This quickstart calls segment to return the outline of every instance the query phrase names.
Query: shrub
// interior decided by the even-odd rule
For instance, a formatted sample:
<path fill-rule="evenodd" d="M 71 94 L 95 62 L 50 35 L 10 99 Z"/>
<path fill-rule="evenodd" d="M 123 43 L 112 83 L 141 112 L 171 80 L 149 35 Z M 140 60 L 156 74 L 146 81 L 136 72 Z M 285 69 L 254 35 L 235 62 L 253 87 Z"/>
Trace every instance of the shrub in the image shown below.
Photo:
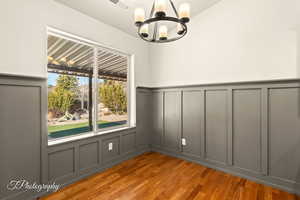
<path fill-rule="evenodd" d="M 108 108 L 109 108 L 112 113 L 117 114 L 115 113 L 122 114 L 123 114 L 127 112 L 127 104 L 126 89 L 123 82 L 107 80 L 105 82 L 100 84 L 99 91 L 101 102 Z"/>
<path fill-rule="evenodd" d="M 78 82 L 77 78 L 73 76 L 61 75 L 60 75 L 57 80 L 57 84 L 53 90 L 49 92 L 48 97 L 48 108 L 50 112 L 53 112 L 56 117 L 58 117 L 66 113 L 70 109 L 74 102 L 76 97 L 77 92 L 76 91 L 78 87 Z"/>

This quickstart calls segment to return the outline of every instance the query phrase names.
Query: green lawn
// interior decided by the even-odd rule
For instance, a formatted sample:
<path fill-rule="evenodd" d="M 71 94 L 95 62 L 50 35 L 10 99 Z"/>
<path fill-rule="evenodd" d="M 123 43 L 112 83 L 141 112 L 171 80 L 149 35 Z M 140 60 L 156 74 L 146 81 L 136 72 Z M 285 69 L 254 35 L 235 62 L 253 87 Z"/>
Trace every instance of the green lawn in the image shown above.
<path fill-rule="evenodd" d="M 88 126 L 88 122 L 82 122 L 84 123 L 68 124 L 62 125 L 48 126 L 48 132 L 51 134 L 53 132 L 61 131 L 66 130 L 72 129 L 85 127 Z M 98 124 L 105 124 L 110 122 L 104 121 L 99 121 Z"/>
<path fill-rule="evenodd" d="M 88 124 L 88 122 L 83 122 L 85 123 L 68 124 L 62 125 L 49 126 L 48 128 L 49 136 L 48 134 L 49 139 L 51 139 L 63 137 L 89 132 L 91 131 L 91 129 Z M 97 128 L 108 128 L 110 127 L 123 125 L 127 123 L 127 121 L 125 120 L 123 121 L 112 122 L 102 121 L 98 121 Z"/>

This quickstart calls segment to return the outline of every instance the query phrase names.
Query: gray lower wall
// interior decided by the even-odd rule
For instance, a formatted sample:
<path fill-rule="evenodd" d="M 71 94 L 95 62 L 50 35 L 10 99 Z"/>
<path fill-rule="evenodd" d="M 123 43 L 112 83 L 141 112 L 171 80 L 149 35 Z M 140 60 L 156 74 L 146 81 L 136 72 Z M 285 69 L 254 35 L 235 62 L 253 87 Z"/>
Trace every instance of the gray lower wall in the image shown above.
<path fill-rule="evenodd" d="M 137 135 L 136 128 L 132 128 L 121 131 L 99 135 L 84 139 L 52 146 L 48 147 L 47 155 L 48 165 L 44 169 L 47 174 L 48 182 L 55 182 L 59 184 L 66 185 L 87 176 L 105 169 L 132 157 L 144 152 L 149 151 L 149 146 L 137 143 Z M 108 147 L 109 143 L 113 143 L 113 149 L 110 151 Z"/>
<path fill-rule="evenodd" d="M 47 83 L 46 79 L 26 77 L 17 77 L 0 75 L 0 183 L 0 200 L 21 200 L 32 199 L 47 194 L 44 192 L 41 193 L 17 190 L 11 191 L 7 189 L 8 183 L 12 180 L 26 180 L 33 184 L 52 183 L 54 182 L 63 186 L 74 182 L 126 160 L 144 152 L 149 151 L 148 132 L 139 126 L 137 127 L 91 137 L 79 140 L 56 145 L 48 146 L 47 129 Z M 147 127 L 147 120 L 139 120 L 143 127 Z M 113 144 L 113 149 L 109 152 L 108 147 L 109 142 Z M 147 106 L 146 99 L 138 100 Z"/>
<path fill-rule="evenodd" d="M 148 151 L 149 151 L 149 144 L 139 143 L 138 138 L 143 141 L 146 139 L 141 139 L 143 136 L 138 136 L 136 128 L 132 128 L 124 130 L 108 133 L 72 142 L 47 147 L 47 159 L 48 163 L 44 170 L 46 174 L 48 183 L 55 183 L 59 184 L 63 187 L 90 175 L 100 172 L 121 162 Z M 109 143 L 113 143 L 113 150 L 108 150 Z"/>
<path fill-rule="evenodd" d="M 45 132 L 46 116 L 42 113 L 46 113 L 47 105 L 45 104 L 46 100 L 46 92 L 45 81 L 41 79 L 32 78 L 0 76 L 0 199 L 26 199 L 36 194 L 28 191 L 18 190 L 11 191 L 7 189 L 7 186 L 10 181 L 24 179 L 32 183 L 36 182 L 38 184 L 43 182 L 43 170 L 45 158 L 47 138 L 47 135 L 43 134 Z"/>
<path fill-rule="evenodd" d="M 13 179 L 25 179 L 31 182 L 42 183 L 54 182 L 64 185 L 69 184 L 147 151 L 152 150 L 183 158 L 207 166 L 280 188 L 290 192 L 300 193 L 300 87 L 299 80 L 205 85 L 199 86 L 163 88 L 137 88 L 137 127 L 121 131 L 99 135 L 80 140 L 52 146 L 47 146 L 47 88 L 45 79 L 18 77 L 0 76 L 0 196 L 0 200 L 17 199 L 32 199 L 45 193 L 40 194 L 21 191 L 8 191 L 6 187 L 8 182 Z M 187 146 L 181 146 L 181 138 L 186 138 Z M 113 143 L 113 151 L 108 151 L 108 143 Z"/>
<path fill-rule="evenodd" d="M 246 83 L 218 84 L 194 86 L 159 88 L 148 88 L 148 90 L 152 95 L 152 106 L 146 112 L 152 113 L 152 132 L 150 136 L 152 150 L 190 160 L 204 165 L 266 184 L 291 192 L 300 194 L 300 80 L 287 80 L 285 81 L 273 81 Z M 181 138 L 185 138 L 187 146 L 181 145 Z M 139 90 L 145 91 L 146 88 L 140 88 Z"/>

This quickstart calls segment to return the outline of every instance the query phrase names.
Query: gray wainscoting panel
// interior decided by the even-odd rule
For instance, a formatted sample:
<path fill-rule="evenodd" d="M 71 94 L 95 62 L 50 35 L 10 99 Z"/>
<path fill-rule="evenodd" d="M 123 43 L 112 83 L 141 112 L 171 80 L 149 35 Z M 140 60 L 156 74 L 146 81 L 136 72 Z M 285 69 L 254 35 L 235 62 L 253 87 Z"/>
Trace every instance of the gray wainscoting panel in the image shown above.
<path fill-rule="evenodd" d="M 220 163 L 225 164 L 227 160 L 227 122 L 228 124 L 227 117 L 227 90 L 212 90 L 210 91 L 206 91 L 205 99 L 206 105 L 206 129 L 205 133 L 206 143 L 205 155 L 207 159 L 211 161 Z"/>
<path fill-rule="evenodd" d="M 26 180 L 32 183 L 36 182 L 41 183 L 41 144 L 42 140 L 41 133 L 41 122 L 42 118 L 41 111 L 41 87 L 37 85 L 32 85 L 26 81 L 4 80 L 0 78 L 0 92 L 1 96 L 0 101 L 0 177 L 0 199 L 15 199 L 23 192 L 19 191 L 7 191 L 7 185 L 10 180 Z"/>
<path fill-rule="evenodd" d="M 163 123 L 164 119 L 163 118 L 164 100 L 163 93 L 161 92 L 153 92 L 152 103 L 152 121 L 153 123 L 152 128 L 153 132 L 150 132 L 151 144 L 151 145 L 156 146 L 160 146 L 162 141 L 163 127 Z"/>
<path fill-rule="evenodd" d="M 85 144 L 79 146 L 79 169 L 81 170 L 85 170 L 93 168 L 100 164 L 99 155 L 99 142 L 97 141 L 93 141 L 93 142 Z"/>
<path fill-rule="evenodd" d="M 164 102 L 164 114 L 161 120 L 164 124 L 164 137 L 169 137 L 173 139 L 167 143 L 163 143 L 160 147 L 152 145 L 152 150 L 193 161 L 206 166 L 220 170 L 258 182 L 282 189 L 300 195 L 300 80 L 281 80 L 277 81 L 270 81 L 200 85 L 176 87 L 148 88 L 156 97 L 153 102 L 153 108 L 161 107 Z M 181 138 L 176 139 L 176 135 L 180 135 L 180 126 L 176 123 L 181 123 L 181 136 L 187 139 L 187 146 L 181 146 L 182 151 L 170 151 L 170 145 L 175 149 L 176 145 L 181 143 Z M 165 99 L 157 97 L 161 93 L 165 93 Z M 169 120 L 169 115 L 178 120 Z M 180 91 L 182 95 L 182 101 L 180 105 Z M 157 129 L 157 122 L 152 129 Z M 153 120 L 158 120 L 154 114 Z"/>
<path fill-rule="evenodd" d="M 74 176 L 75 172 L 75 148 L 71 147 L 72 148 L 65 149 L 55 152 L 49 154 L 49 179 L 52 180 L 57 180 L 65 178 L 69 176 Z"/>
<path fill-rule="evenodd" d="M 136 133 L 134 132 L 130 132 L 132 133 L 124 134 L 122 135 L 121 142 L 122 140 L 121 144 L 122 150 L 121 149 L 122 154 L 125 154 L 134 152 L 136 148 Z"/>
<path fill-rule="evenodd" d="M 149 138 L 151 133 L 152 135 L 152 118 L 151 114 L 152 108 L 152 95 L 150 91 L 141 90 L 137 90 L 136 109 L 136 115 L 137 133 L 136 138 L 137 146 L 142 148 L 145 147 L 147 148 L 149 144 Z"/>
<path fill-rule="evenodd" d="M 164 125 L 163 144 L 163 148 L 165 148 L 172 151 L 179 151 L 181 146 L 180 142 L 181 136 L 181 92 L 173 91 L 171 92 L 167 91 L 169 92 L 165 92 L 164 105 Z"/>
<path fill-rule="evenodd" d="M 270 176 L 278 178 L 288 182 L 296 182 L 300 183 L 300 88 L 275 88 L 269 90 L 269 159 L 269 164 Z"/>
<path fill-rule="evenodd" d="M 48 147 L 48 168 L 43 170 L 48 170 L 50 183 L 54 181 L 64 186 L 79 180 L 90 175 L 104 170 L 105 169 L 144 152 L 149 151 L 149 149 L 138 149 L 136 143 L 136 128 L 130 128 L 128 129 L 122 130 L 110 133 L 96 135 L 92 137 L 60 144 Z M 109 150 L 109 143 L 112 143 L 112 150 Z"/>
<path fill-rule="evenodd" d="M 262 168 L 261 155 L 262 150 L 261 146 L 262 142 L 261 131 L 261 89 L 244 89 L 240 90 L 233 90 L 233 166 L 256 173 L 261 173 Z"/>
<path fill-rule="evenodd" d="M 185 154 L 197 157 L 201 157 L 201 132 L 202 128 L 201 126 L 202 116 L 202 112 L 201 101 L 203 101 L 202 96 L 203 91 L 197 91 L 191 90 L 193 91 L 185 91 L 183 92 L 182 113 L 182 123 L 183 135 L 182 137 L 186 139 L 186 144 L 187 145 L 182 147 Z"/>
<path fill-rule="evenodd" d="M 110 137 L 103 139 L 102 140 L 102 160 L 104 164 L 112 161 L 116 159 L 117 159 L 120 154 L 120 136 L 112 136 L 114 137 Z M 112 148 L 110 151 L 109 146 L 111 144 L 112 144 Z"/>

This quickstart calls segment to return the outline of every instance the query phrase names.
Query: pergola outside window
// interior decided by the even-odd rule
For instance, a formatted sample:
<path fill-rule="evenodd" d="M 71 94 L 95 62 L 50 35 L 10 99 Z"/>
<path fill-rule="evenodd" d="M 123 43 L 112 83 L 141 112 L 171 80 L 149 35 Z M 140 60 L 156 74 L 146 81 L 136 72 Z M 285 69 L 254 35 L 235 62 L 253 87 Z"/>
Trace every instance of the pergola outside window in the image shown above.
<path fill-rule="evenodd" d="M 87 43 L 50 32 L 48 32 L 48 43 L 47 50 L 48 62 L 47 66 L 48 74 L 48 138 L 51 140 L 85 133 L 96 132 L 129 126 L 129 88 L 128 79 L 129 59 L 128 55 L 92 44 Z"/>

